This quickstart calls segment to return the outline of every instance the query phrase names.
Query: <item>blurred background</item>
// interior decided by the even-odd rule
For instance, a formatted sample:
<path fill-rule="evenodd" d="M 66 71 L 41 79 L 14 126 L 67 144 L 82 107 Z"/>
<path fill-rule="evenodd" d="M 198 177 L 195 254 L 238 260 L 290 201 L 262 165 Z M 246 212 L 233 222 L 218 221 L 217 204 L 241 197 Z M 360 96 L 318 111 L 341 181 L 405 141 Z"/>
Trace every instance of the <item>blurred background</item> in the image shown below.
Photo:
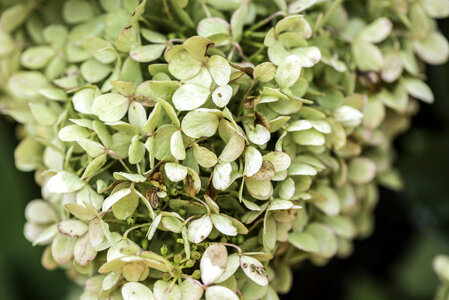
<path fill-rule="evenodd" d="M 281 299 L 297 299 L 300 291 L 302 300 L 314 299 L 353 300 L 373 300 L 388 299 L 431 300 L 439 282 L 430 265 L 436 254 L 449 254 L 449 64 L 442 66 L 428 68 L 428 81 L 437 99 L 435 105 L 422 105 L 420 113 L 414 118 L 411 130 L 399 138 L 396 143 L 398 158 L 396 163 L 406 182 L 406 189 L 399 193 L 381 189 L 379 205 L 376 210 L 376 222 L 375 231 L 369 239 L 356 242 L 354 254 L 347 260 L 333 259 L 327 266 L 319 268 L 308 264 L 296 272 L 292 292 Z M 75 289 L 62 271 L 48 272 L 41 267 L 39 260 L 44 247 L 34 247 L 23 237 L 24 209 L 27 202 L 40 196 L 40 191 L 34 181 L 32 173 L 22 173 L 16 170 L 13 159 L 13 152 L 17 143 L 14 132 L 15 125 L 0 118 L 0 192 L 0 300 L 42 299 L 49 300 L 66 299 Z M 440 29 L 449 37 L 449 20 L 440 22 Z"/>

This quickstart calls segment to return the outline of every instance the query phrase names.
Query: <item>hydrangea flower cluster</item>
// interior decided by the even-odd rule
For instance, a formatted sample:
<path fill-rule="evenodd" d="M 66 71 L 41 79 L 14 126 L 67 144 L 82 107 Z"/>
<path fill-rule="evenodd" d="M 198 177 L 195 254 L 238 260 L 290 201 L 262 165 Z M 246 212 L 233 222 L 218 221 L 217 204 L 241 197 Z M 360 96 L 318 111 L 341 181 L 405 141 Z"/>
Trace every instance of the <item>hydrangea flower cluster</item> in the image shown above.
<path fill-rule="evenodd" d="M 449 57 L 449 45 L 437 28 L 435 19 L 449 15 L 449 2 L 442 0 L 129 0 L 32 0 L 2 4 L 0 24 L 0 65 L 1 111 L 21 124 L 18 131 L 21 141 L 14 155 L 19 170 L 35 171 L 37 183 L 42 186 L 42 197 L 27 204 L 25 235 L 34 245 L 46 245 L 41 262 L 46 269 L 65 268 L 69 277 L 86 288 L 80 299 L 152 299 L 191 300 L 278 299 L 278 293 L 288 293 L 292 283 L 292 268 L 308 260 L 321 266 L 335 256 L 344 257 L 351 253 L 353 239 L 367 236 L 372 230 L 378 183 L 394 188 L 401 188 L 400 176 L 392 167 L 394 138 L 407 128 L 420 100 L 429 103 L 435 99 L 424 81 L 424 63 L 441 64 Z"/>

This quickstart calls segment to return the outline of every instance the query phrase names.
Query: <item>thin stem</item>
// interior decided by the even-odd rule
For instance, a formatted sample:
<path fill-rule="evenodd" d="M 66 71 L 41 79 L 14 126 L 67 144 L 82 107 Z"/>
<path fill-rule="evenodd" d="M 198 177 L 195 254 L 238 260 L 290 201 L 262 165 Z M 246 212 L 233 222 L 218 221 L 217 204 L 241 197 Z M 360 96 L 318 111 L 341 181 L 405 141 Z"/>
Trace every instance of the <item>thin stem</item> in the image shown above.
<path fill-rule="evenodd" d="M 205 5 L 205 1 L 201 1 L 201 4 L 202 8 L 204 11 L 207 17 L 210 18 L 211 16 L 211 14 L 206 4 Z"/>
<path fill-rule="evenodd" d="M 279 11 L 260 21 L 248 29 L 247 32 L 252 32 L 258 29 L 264 25 L 269 22 L 273 19 L 279 16 L 286 16 L 287 14 L 287 13 L 283 11 Z"/>
<path fill-rule="evenodd" d="M 127 239 L 127 235 L 133 230 L 141 228 L 147 226 L 151 225 L 151 223 L 145 223 L 143 224 L 137 225 L 128 229 L 124 232 L 123 237 L 125 239 Z"/>
<path fill-rule="evenodd" d="M 140 197 L 149 211 L 150 215 L 150 217 L 154 220 L 155 218 L 154 211 L 147 199 L 136 189 L 133 188 L 134 192 L 138 195 L 139 199 Z"/>
<path fill-rule="evenodd" d="M 109 154 L 118 160 L 126 170 L 128 173 L 132 173 L 132 172 L 127 166 L 124 162 L 115 152 L 111 150 L 107 150 L 108 155 Z"/>
<path fill-rule="evenodd" d="M 341 5 L 344 0 L 335 0 L 327 11 L 325 15 L 320 19 L 318 21 L 315 28 L 315 32 L 319 32 L 328 21 L 329 19 L 338 7 L 340 5 Z"/>

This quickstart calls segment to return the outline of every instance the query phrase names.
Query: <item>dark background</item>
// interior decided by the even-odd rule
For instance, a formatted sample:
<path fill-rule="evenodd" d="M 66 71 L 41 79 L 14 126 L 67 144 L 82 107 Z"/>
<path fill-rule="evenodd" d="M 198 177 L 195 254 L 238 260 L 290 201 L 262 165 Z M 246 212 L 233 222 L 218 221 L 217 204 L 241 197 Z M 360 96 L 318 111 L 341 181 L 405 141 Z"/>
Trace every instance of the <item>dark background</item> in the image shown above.
<path fill-rule="evenodd" d="M 433 256 L 443 253 L 449 254 L 449 173 L 449 64 L 428 68 L 428 81 L 436 97 L 436 103 L 432 105 L 423 104 L 419 114 L 413 119 L 413 127 L 396 141 L 398 156 L 396 164 L 405 179 L 406 187 L 403 192 L 397 193 L 382 188 L 380 195 L 380 201 L 375 213 L 376 224 L 374 233 L 369 239 L 355 242 L 355 252 L 348 260 L 334 259 L 325 267 L 317 267 L 307 264 L 296 272 L 292 292 L 281 299 L 385 300 L 427 300 L 433 297 L 438 281 L 431 267 Z M 43 299 L 48 300 L 75 299 L 76 288 L 67 280 L 63 271 L 46 272 L 40 264 L 41 247 L 33 248 L 23 236 L 24 208 L 29 200 L 40 197 L 40 191 L 34 182 L 33 173 L 22 173 L 16 170 L 13 161 L 13 153 L 16 143 L 14 125 L 0 117 L 0 300 Z M 449 21 L 441 21 L 439 27 L 449 37 Z"/>

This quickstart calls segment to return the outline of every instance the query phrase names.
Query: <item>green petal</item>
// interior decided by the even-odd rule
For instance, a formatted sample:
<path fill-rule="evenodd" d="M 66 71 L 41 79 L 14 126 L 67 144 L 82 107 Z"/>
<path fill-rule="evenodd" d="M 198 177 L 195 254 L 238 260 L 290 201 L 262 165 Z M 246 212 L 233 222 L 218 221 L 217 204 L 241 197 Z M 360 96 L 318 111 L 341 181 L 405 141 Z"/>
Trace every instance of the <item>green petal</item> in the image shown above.
<path fill-rule="evenodd" d="M 130 52 L 130 56 L 136 61 L 145 63 L 153 61 L 159 59 L 162 55 L 165 49 L 165 45 L 159 45 L 155 44 L 157 45 L 153 45 L 137 46 L 133 47 Z"/>
<path fill-rule="evenodd" d="M 216 133 L 218 126 L 219 122 L 219 118 L 216 113 L 211 112 L 207 110 L 198 110 L 190 112 L 183 118 L 181 126 L 183 132 L 188 136 L 193 138 L 208 137 L 212 136 Z"/>
<path fill-rule="evenodd" d="M 213 55 L 208 59 L 207 64 L 207 68 L 211 75 L 215 83 L 220 86 L 224 86 L 225 85 L 229 82 L 231 73 L 231 67 L 225 58 L 222 57 L 217 55 Z"/>
<path fill-rule="evenodd" d="M 200 86 L 195 84 L 184 84 L 174 93 L 172 101 L 176 109 L 182 111 L 189 111 L 198 108 L 204 104 L 207 100 L 210 94 L 209 89 Z"/>
<path fill-rule="evenodd" d="M 129 103 L 129 99 L 119 94 L 109 93 L 96 97 L 94 101 L 92 109 L 94 114 L 98 116 L 101 121 L 108 122 L 115 122 L 121 120 L 126 114 L 128 110 Z"/>

